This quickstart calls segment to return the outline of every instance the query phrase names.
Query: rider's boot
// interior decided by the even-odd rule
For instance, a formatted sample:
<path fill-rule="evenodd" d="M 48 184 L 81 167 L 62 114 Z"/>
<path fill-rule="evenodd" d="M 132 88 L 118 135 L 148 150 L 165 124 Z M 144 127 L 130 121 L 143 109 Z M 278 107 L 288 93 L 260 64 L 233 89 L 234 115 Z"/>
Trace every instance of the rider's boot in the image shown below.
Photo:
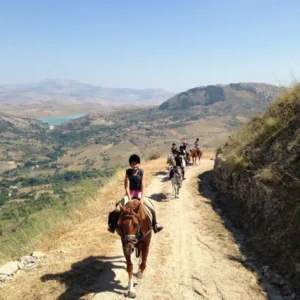
<path fill-rule="evenodd" d="M 116 229 L 119 217 L 120 217 L 120 212 L 114 211 L 112 214 L 111 221 L 110 219 L 110 224 L 108 226 L 108 231 L 112 233 L 114 233 Z"/>
<path fill-rule="evenodd" d="M 152 216 L 152 223 L 153 231 L 156 233 L 162 230 L 163 229 L 163 225 L 162 227 L 159 223 L 158 225 L 156 218 L 156 214 L 155 210 L 151 210 Z"/>

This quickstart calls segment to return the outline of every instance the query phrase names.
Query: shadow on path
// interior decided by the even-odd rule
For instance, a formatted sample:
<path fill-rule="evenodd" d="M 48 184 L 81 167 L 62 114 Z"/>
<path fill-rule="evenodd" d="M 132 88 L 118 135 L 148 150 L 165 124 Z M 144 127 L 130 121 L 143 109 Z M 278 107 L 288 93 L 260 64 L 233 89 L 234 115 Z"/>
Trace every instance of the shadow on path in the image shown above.
<path fill-rule="evenodd" d="M 120 281 L 115 280 L 115 275 L 114 269 L 122 269 L 126 272 L 124 260 L 120 260 L 123 256 L 108 257 L 98 256 L 90 256 L 81 261 L 72 264 L 71 269 L 63 273 L 47 274 L 41 277 L 41 281 L 45 282 L 49 280 L 55 280 L 65 285 L 66 291 L 56 299 L 62 300 L 79 299 L 83 296 L 90 293 L 98 293 L 110 291 L 117 294 L 126 295 L 127 289 L 120 285 Z M 120 262 L 124 264 L 124 266 L 119 266 Z M 118 290 L 124 290 L 124 293 L 117 291 Z"/>
<path fill-rule="evenodd" d="M 168 175 L 168 171 L 161 171 L 154 173 L 155 176 L 159 176 Z"/>
<path fill-rule="evenodd" d="M 167 170 L 165 171 L 160 171 L 153 174 L 156 176 L 165 176 L 161 178 L 161 182 L 166 182 L 170 180 L 169 175 L 169 171 Z"/>
<path fill-rule="evenodd" d="M 162 202 L 167 201 L 168 197 L 165 194 L 161 193 L 154 193 L 156 194 L 151 194 L 153 195 L 149 196 L 150 199 L 158 202 Z"/>

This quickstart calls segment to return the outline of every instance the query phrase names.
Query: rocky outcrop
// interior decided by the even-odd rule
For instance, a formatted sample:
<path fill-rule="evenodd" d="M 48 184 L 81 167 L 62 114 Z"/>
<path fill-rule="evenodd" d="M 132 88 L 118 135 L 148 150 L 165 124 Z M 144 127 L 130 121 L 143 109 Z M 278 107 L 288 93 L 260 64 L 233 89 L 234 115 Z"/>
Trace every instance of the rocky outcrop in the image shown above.
<path fill-rule="evenodd" d="M 218 203 L 231 217 L 237 226 L 242 228 L 246 233 L 248 237 L 248 242 L 260 256 L 263 261 L 274 266 L 281 272 L 287 275 L 295 285 L 300 289 L 300 273 L 298 268 L 300 261 L 300 250 L 299 245 L 300 231 L 294 209 L 291 210 L 291 204 L 289 200 L 299 196 L 287 191 L 284 187 L 284 183 L 267 182 L 260 176 L 261 170 L 242 169 L 238 171 L 232 172 L 232 166 L 220 153 L 216 159 L 214 170 L 215 178 L 215 182 L 220 192 L 218 199 Z"/>
<path fill-rule="evenodd" d="M 41 252 L 36 251 L 28 255 L 24 256 L 19 259 L 19 261 L 11 261 L 0 267 L 0 282 L 3 282 L 12 279 L 15 274 L 20 270 L 26 270 L 34 266 L 39 262 L 41 258 L 42 258 L 47 255 Z"/>
<path fill-rule="evenodd" d="M 296 291 L 300 294 L 300 156 L 300 84 L 282 96 L 272 105 L 262 117 L 255 118 L 248 124 L 234 135 L 217 153 L 214 169 L 215 182 L 220 192 L 217 202 L 223 210 L 227 212 L 235 223 L 245 231 L 248 243 L 256 252 L 262 261 L 272 266 L 289 279 Z"/>

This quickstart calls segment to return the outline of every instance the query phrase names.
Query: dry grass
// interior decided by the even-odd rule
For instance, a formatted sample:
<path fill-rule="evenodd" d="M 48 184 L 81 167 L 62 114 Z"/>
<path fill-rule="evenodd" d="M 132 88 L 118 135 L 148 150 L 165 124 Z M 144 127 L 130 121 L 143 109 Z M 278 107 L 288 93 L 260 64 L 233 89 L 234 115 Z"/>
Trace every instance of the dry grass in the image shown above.
<path fill-rule="evenodd" d="M 254 144 L 259 147 L 260 144 L 264 143 L 274 136 L 288 124 L 299 113 L 300 107 L 300 84 L 297 84 L 292 88 L 285 91 L 273 102 L 267 110 L 264 115 L 258 115 L 251 120 L 248 124 L 239 130 L 232 136 L 228 140 L 224 154 L 226 156 L 240 155 L 242 150 L 249 144 Z"/>
<path fill-rule="evenodd" d="M 277 172 L 273 170 L 272 169 L 271 167 L 267 167 L 267 168 L 260 169 L 258 173 L 255 176 L 255 178 L 257 178 L 261 180 L 261 181 L 275 183 L 280 183 L 282 180 L 282 175 Z"/>
<path fill-rule="evenodd" d="M 151 153 L 148 158 L 150 160 L 154 160 L 160 158 L 161 154 L 156 151 L 155 153 L 155 151 Z"/>
<path fill-rule="evenodd" d="M 96 198 L 89 197 L 89 200 L 84 205 L 73 210 L 71 219 L 60 222 L 43 236 L 38 244 L 27 250 L 37 250 L 47 253 L 45 260 L 40 264 L 36 270 L 25 276 L 20 275 L 11 283 L 3 287 L 0 292 L 2 299 L 10 300 L 21 299 L 57 299 L 60 295 L 64 294 L 65 298 L 61 299 L 79 299 L 78 295 L 85 289 L 83 293 L 87 294 L 86 288 L 94 283 L 104 263 L 100 257 L 110 257 L 111 250 L 115 241 L 118 237 L 107 232 L 107 216 L 108 212 L 114 209 L 115 204 L 124 194 L 123 179 L 124 181 L 124 170 L 120 170 L 101 190 Z M 143 162 L 141 166 L 145 171 L 147 175 L 147 183 L 150 183 L 156 172 L 166 165 L 164 158 L 153 161 L 149 161 Z M 62 248 L 66 253 L 56 252 Z M 42 282 L 41 277 L 47 280 Z M 70 284 L 72 292 L 70 293 Z"/>

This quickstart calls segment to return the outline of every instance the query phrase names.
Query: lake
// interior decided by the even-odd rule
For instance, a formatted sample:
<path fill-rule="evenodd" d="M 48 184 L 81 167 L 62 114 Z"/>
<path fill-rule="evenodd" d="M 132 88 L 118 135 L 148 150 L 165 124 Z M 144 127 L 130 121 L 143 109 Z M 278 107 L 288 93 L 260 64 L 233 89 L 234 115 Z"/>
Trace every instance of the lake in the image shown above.
<path fill-rule="evenodd" d="M 65 122 L 70 120 L 79 118 L 84 116 L 87 114 L 76 114 L 74 115 L 66 116 L 62 117 L 58 117 L 44 118 L 40 118 L 37 120 L 43 121 L 41 122 L 46 123 L 50 125 L 60 125 Z"/>

